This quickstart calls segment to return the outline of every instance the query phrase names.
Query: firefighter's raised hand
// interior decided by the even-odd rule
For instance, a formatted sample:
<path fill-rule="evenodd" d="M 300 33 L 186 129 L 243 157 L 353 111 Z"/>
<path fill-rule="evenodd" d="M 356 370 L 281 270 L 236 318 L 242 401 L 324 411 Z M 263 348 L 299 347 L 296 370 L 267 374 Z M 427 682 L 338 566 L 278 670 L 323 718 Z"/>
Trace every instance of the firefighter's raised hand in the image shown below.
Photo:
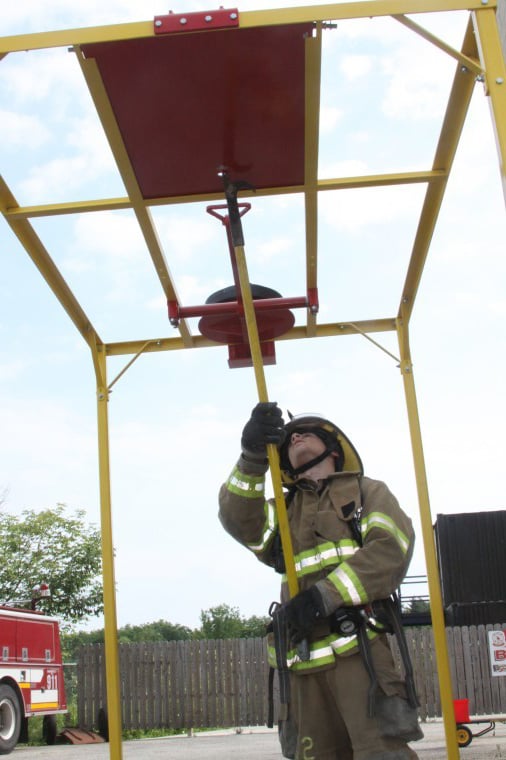
<path fill-rule="evenodd" d="M 255 407 L 252 412 L 250 419 L 246 424 L 243 430 L 241 440 L 241 444 L 243 452 L 247 457 L 260 458 L 265 458 L 267 444 L 281 445 L 285 439 L 286 435 L 282 413 L 276 402 L 260 402 Z"/>
<path fill-rule="evenodd" d="M 285 617 L 287 625 L 289 638 L 292 645 L 296 645 L 308 637 L 317 622 L 319 622 L 325 616 L 322 597 L 316 586 L 310 588 L 296 595 L 288 602 L 284 606 Z"/>

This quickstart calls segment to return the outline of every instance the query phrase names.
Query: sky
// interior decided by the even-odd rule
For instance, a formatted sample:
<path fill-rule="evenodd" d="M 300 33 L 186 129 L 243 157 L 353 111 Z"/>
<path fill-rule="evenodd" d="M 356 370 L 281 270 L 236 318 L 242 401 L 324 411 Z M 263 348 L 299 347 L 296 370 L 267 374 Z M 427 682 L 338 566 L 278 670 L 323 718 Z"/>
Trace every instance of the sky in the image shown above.
<path fill-rule="evenodd" d="M 228 369 L 226 346 L 143 355 L 115 384 L 109 403 L 112 507 L 118 626 L 163 620 L 198 628 L 201 611 L 222 604 L 238 608 L 242 616 L 264 615 L 278 594 L 279 578 L 227 535 L 218 521 L 217 492 L 238 458 L 241 431 L 258 397 L 252 368 Z M 489 105 L 481 84 L 477 82 L 411 319 L 411 345 L 432 515 L 504 509 L 506 277 L 504 200 Z M 14 514 L 66 504 L 69 510 L 84 509 L 89 523 L 100 524 L 95 379 L 89 350 L 2 217 L 0 224 L 0 485 L 4 511 Z M 430 169 L 456 62 L 393 19 L 346 21 L 324 33 L 319 178 Z M 8 54 L 0 63 L 0 172 L 21 205 L 124 196 L 125 192 L 75 58 L 67 49 Z M 409 575 L 426 573 L 402 379 L 395 359 L 359 335 L 277 342 L 275 365 L 264 368 L 269 397 L 291 413 L 320 412 L 346 431 L 360 453 L 368 476 L 385 481 L 413 520 L 418 537 Z M 324 193 L 319 210 L 319 323 L 396 316 L 424 190 L 421 185 Z M 131 213 L 118 211 L 33 220 L 33 225 L 103 340 L 107 342 L 178 336 L 168 321 L 164 297 Z M 204 203 L 153 210 L 159 235 L 183 305 L 203 303 L 211 293 L 233 283 L 223 227 L 207 214 Z M 253 199 L 251 211 L 242 219 L 250 281 L 276 289 L 285 296 L 305 296 L 303 200 L 297 196 Z M 2 8 L 1 35 L 148 20 L 169 10 L 164 4 L 147 0 L 17 1 Z M 460 47 L 468 15 L 460 12 L 419 15 L 414 20 L 454 47 Z M 291 2 L 243 2 L 239 11 L 306 4 Z M 395 333 L 372 335 L 390 354 L 398 355 Z M 109 359 L 109 381 L 121 371 L 130 357 Z M 205 4 L 180 0 L 173 12 L 204 10 Z M 86 622 L 91 629 L 102 626 L 99 617 Z"/>

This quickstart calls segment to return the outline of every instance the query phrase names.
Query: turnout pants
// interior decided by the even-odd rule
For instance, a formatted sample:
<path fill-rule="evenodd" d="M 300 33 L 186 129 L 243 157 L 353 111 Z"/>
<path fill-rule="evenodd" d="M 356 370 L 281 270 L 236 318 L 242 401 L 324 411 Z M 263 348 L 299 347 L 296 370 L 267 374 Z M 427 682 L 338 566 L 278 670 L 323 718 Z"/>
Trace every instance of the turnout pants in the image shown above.
<path fill-rule="evenodd" d="M 291 689 L 290 713 L 297 730 L 296 760 L 411 760 L 419 756 L 406 743 L 424 737 L 418 725 L 416 710 L 410 707 L 405 699 L 405 687 L 396 670 L 386 637 L 382 636 L 371 642 L 371 653 L 379 683 L 374 717 L 369 717 L 367 708 L 370 680 L 360 653 L 338 657 L 331 668 L 311 673 L 300 674 L 292 673 L 290 677 Z"/>

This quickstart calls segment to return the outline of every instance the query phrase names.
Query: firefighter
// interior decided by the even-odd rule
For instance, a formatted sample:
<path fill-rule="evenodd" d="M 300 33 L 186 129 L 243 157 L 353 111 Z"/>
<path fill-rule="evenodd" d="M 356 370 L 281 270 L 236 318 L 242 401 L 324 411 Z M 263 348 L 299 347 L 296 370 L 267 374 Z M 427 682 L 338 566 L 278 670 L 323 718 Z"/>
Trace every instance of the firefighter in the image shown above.
<path fill-rule="evenodd" d="M 407 743 L 423 737 L 418 721 L 413 683 L 407 684 L 396 670 L 385 631 L 396 630 L 402 640 L 402 625 L 390 625 L 391 597 L 404 578 L 412 555 L 414 539 L 412 523 L 384 483 L 364 476 L 361 460 L 352 443 L 335 424 L 317 415 L 299 415 L 285 424 L 280 409 L 275 402 L 258 403 L 242 432 L 240 458 L 219 494 L 219 517 L 225 529 L 260 560 L 282 573 L 281 600 L 274 617 L 276 637 L 270 635 L 269 653 L 279 670 L 281 701 L 279 731 L 283 756 L 304 760 L 401 760 L 418 757 Z M 271 442 L 278 447 L 283 480 L 288 489 L 286 501 L 299 592 L 290 600 L 274 502 L 264 498 L 265 476 L 268 466 L 266 447 Z M 404 639 L 403 653 L 408 674 L 411 670 Z M 283 673 L 288 673 L 289 698 L 283 684 Z"/>

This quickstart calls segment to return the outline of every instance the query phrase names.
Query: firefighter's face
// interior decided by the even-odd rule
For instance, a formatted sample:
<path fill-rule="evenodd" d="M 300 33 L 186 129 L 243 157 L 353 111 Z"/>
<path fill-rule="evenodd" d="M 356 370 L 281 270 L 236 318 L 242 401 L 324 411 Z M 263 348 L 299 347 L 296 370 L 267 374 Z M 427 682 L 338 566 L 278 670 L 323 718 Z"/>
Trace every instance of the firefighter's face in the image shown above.
<path fill-rule="evenodd" d="M 315 433 L 302 431 L 294 431 L 291 435 L 288 448 L 288 456 L 291 466 L 295 469 L 307 463 L 324 452 L 326 447 L 323 441 Z"/>

